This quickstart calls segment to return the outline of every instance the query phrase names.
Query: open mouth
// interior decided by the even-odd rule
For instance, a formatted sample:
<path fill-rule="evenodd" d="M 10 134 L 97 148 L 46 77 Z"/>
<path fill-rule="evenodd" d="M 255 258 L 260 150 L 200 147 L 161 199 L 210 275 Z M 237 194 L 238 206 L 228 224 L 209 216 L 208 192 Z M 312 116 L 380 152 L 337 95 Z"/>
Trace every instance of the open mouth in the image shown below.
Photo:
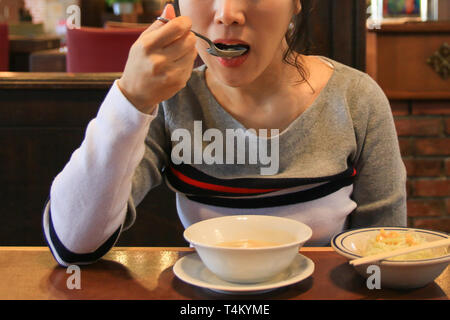
<path fill-rule="evenodd" d="M 216 47 L 220 49 L 220 50 L 229 51 L 237 51 L 242 50 L 242 55 L 247 53 L 250 49 L 250 46 L 249 46 L 245 44 L 229 44 L 219 43 L 215 43 Z"/>

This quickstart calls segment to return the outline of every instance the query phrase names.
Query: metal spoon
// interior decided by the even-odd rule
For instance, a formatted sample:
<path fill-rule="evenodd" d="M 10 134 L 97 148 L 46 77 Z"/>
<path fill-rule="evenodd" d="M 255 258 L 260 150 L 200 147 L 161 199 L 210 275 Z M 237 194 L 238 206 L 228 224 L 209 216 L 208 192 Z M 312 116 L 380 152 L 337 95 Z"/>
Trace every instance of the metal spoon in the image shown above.
<path fill-rule="evenodd" d="M 196 36 L 204 40 L 209 44 L 210 48 L 206 49 L 208 53 L 214 56 L 221 57 L 235 57 L 243 55 L 248 49 L 247 48 L 237 49 L 223 50 L 217 47 L 211 40 L 204 36 L 192 30 L 191 30 Z M 171 20 L 161 17 L 159 17 L 156 19 L 165 23 L 169 22 Z"/>

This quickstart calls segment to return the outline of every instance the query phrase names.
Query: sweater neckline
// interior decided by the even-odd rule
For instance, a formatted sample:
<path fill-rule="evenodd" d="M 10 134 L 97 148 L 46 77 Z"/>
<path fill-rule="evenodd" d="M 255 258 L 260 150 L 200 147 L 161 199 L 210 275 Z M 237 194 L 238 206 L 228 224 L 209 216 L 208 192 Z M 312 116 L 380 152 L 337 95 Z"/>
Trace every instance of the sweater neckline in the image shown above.
<path fill-rule="evenodd" d="M 318 95 L 308 107 L 307 109 L 298 116 L 281 132 L 277 135 L 265 138 L 265 137 L 258 136 L 259 139 L 265 139 L 269 140 L 275 138 L 280 138 L 287 135 L 287 133 L 291 131 L 301 123 L 302 130 L 309 131 L 314 124 L 316 123 L 325 104 L 321 102 L 326 100 L 329 96 L 329 92 L 332 91 L 332 87 L 336 79 L 339 68 L 338 64 L 333 60 L 323 56 L 314 55 L 320 59 L 325 60 L 324 63 L 329 62 L 333 67 L 333 73 Z M 203 92 L 206 92 L 211 107 L 212 107 L 210 111 L 221 119 L 224 119 L 223 124 L 226 128 L 238 128 L 246 131 L 253 128 L 248 128 L 227 111 L 217 100 L 207 85 L 206 80 L 206 72 L 207 66 L 203 65 L 197 69 L 200 71 L 200 82 Z"/>

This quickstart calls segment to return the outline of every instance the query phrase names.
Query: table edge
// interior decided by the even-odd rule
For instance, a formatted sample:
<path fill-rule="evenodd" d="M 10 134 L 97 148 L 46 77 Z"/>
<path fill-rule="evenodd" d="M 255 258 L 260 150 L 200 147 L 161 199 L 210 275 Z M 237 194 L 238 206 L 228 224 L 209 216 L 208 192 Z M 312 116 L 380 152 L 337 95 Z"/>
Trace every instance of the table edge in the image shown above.
<path fill-rule="evenodd" d="M 193 252 L 195 248 L 185 247 L 115 247 L 110 250 L 113 251 L 168 251 L 189 252 Z M 44 246 L 0 246 L 0 251 L 50 251 L 48 247 Z M 334 251 L 331 247 L 302 247 L 299 252 L 327 252 Z"/>

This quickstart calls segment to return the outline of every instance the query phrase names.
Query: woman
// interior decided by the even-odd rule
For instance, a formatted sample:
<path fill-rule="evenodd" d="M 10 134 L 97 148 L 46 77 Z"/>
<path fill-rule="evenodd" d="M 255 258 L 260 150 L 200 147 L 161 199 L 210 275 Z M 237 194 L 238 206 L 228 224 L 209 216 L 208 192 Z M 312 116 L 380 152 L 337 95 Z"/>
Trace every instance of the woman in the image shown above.
<path fill-rule="evenodd" d="M 115 82 L 100 108 L 97 117 L 89 123 L 83 143 L 74 153 L 66 166 L 53 182 L 43 221 L 46 239 L 56 259 L 61 265 L 90 263 L 102 257 L 115 243 L 121 232 L 133 224 L 137 206 L 151 188 L 166 180 L 169 186 L 177 192 L 177 208 L 184 227 L 201 220 L 231 214 L 263 214 L 283 216 L 304 222 L 314 230 L 310 245 L 328 245 L 333 235 L 347 228 L 381 225 L 406 225 L 405 169 L 400 156 L 397 137 L 388 101 L 379 86 L 366 74 L 327 58 L 299 54 L 291 50 L 304 31 L 299 25 L 289 28 L 293 16 L 306 17 L 309 1 L 289 0 L 179 0 L 181 16 L 176 18 L 173 6 L 167 5 L 162 16 L 170 20 L 167 24 L 157 21 L 144 32 L 133 46 L 122 77 Z M 247 49 L 244 55 L 231 59 L 219 58 L 206 53 L 207 44 L 190 33 L 191 28 L 218 43 L 224 49 L 232 49 L 236 45 Z M 192 71 L 197 52 L 206 64 Z"/>

